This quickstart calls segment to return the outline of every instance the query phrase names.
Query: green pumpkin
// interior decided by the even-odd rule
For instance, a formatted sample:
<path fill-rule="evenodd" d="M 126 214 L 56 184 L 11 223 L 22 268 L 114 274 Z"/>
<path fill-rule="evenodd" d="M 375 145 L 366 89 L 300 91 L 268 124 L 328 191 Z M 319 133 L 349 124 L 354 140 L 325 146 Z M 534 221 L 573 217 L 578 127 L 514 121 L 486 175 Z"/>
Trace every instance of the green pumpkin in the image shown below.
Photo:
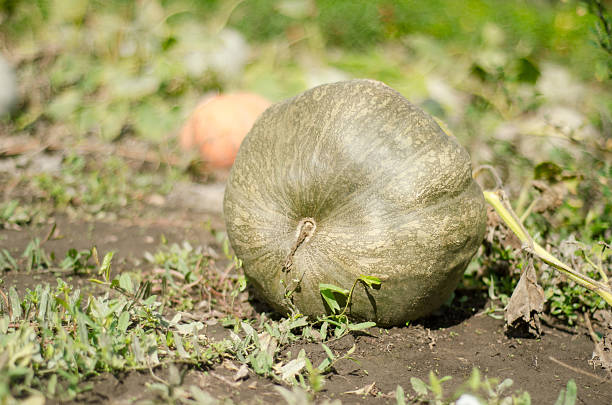
<path fill-rule="evenodd" d="M 242 261 L 246 275 L 259 294 L 276 309 L 286 314 L 292 307 L 313 318 L 329 311 L 320 295 L 319 284 L 326 283 L 349 289 L 360 275 L 376 276 L 383 280 L 380 289 L 372 289 L 358 283 L 347 312 L 353 319 L 374 321 L 383 326 L 398 325 L 431 313 L 449 299 L 467 265 L 482 241 L 486 223 L 485 203 L 481 190 L 472 178 L 470 156 L 454 138 L 447 135 L 432 118 L 385 84 L 371 80 L 353 80 L 319 86 L 269 108 L 260 117 L 242 143 L 228 180 L 224 200 L 224 213 L 229 239 L 236 254 Z"/>

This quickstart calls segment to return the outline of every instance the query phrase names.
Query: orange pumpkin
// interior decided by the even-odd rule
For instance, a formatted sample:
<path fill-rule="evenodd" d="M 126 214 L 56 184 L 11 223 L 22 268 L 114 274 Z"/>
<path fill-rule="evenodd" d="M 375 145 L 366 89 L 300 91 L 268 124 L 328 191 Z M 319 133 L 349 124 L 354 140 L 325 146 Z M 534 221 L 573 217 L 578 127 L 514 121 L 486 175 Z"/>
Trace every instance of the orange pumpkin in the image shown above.
<path fill-rule="evenodd" d="M 196 147 L 204 161 L 212 168 L 217 169 L 230 168 L 233 163 L 241 142 L 261 113 L 270 105 L 269 101 L 255 93 L 236 93 L 222 94 L 203 100 L 196 108 L 182 129 L 180 136 L 180 143 L 183 149 L 187 150 Z"/>

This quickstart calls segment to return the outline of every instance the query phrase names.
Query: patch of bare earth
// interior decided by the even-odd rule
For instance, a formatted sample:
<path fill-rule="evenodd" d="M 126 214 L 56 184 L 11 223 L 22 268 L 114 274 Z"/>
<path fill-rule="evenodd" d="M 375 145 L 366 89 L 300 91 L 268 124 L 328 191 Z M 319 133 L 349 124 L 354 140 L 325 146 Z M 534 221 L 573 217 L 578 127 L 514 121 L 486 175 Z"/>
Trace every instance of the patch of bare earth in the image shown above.
<path fill-rule="evenodd" d="M 612 404 L 612 385 L 604 370 L 590 365 L 594 346 L 585 327 L 570 328 L 544 324 L 541 339 L 510 338 L 504 331 L 503 322 L 480 313 L 487 304 L 478 292 L 458 291 L 458 295 L 467 296 L 467 302 L 456 307 L 449 307 L 435 315 L 406 327 L 386 329 L 373 328 L 366 333 L 350 335 L 327 344 L 336 355 L 342 356 L 355 344 L 354 360 L 345 359 L 337 362 L 317 398 L 341 399 L 344 404 L 395 404 L 394 391 L 400 384 L 408 394 L 413 394 L 409 378 L 418 377 L 426 381 L 431 370 L 439 376 L 452 376 L 452 380 L 444 383 L 445 392 L 451 392 L 469 377 L 474 367 L 478 367 L 485 376 L 514 380 L 513 388 L 528 391 L 534 404 L 552 404 L 570 379 L 574 379 L 578 387 L 578 404 Z M 153 208 L 128 218 L 100 221 L 72 220 L 64 216 L 50 218 L 47 224 L 23 227 L 19 230 L 0 230 L 0 245 L 16 255 L 20 254 L 33 237 L 45 238 L 53 222 L 57 225 L 54 236 L 44 243 L 44 248 L 61 258 L 69 248 L 88 249 L 95 244 L 99 252 L 116 251 L 114 269 L 130 268 L 142 261 L 144 252 L 154 250 L 163 234 L 169 243 L 188 241 L 194 245 L 218 247 L 207 226 L 223 227 L 219 214 Z M 248 373 L 245 379 L 234 379 L 240 363 L 225 362 L 209 368 L 187 370 L 182 384 L 186 389 L 193 384 L 217 398 L 231 398 L 235 403 L 258 404 L 282 402 L 273 381 Z M 135 371 L 113 375 L 105 373 L 89 379 L 84 385 L 89 387 L 76 397 L 71 403 L 123 404 L 154 397 L 145 385 L 167 377 L 168 369 L 157 368 L 153 377 L 149 371 Z M 42 282 L 55 283 L 56 273 L 29 273 L 12 271 L 1 274 L 3 281 L 1 288 L 7 291 L 12 285 L 21 291 Z M 327 356 L 319 344 L 295 344 L 285 350 L 285 356 L 294 358 L 302 348 L 316 365 Z M 218 325 L 211 325 L 204 331 L 213 339 L 222 340 L 229 332 Z M 75 275 L 70 282 L 82 285 L 90 283 L 83 277 Z"/>

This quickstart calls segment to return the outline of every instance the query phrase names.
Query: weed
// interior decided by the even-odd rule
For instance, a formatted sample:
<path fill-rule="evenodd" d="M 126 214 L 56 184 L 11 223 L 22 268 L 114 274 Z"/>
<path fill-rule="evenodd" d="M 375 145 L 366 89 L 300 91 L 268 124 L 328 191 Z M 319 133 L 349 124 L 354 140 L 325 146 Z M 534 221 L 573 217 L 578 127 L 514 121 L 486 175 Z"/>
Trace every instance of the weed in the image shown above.
<path fill-rule="evenodd" d="M 201 302 L 207 302 L 210 313 L 214 306 L 225 313 L 243 316 L 248 315 L 250 311 L 245 305 L 247 298 L 245 291 L 246 287 L 246 279 L 240 272 L 241 262 L 232 255 L 227 254 L 232 260 L 221 269 L 217 268 L 221 260 L 216 251 L 209 247 L 205 250 L 201 247 L 195 248 L 185 241 L 182 245 L 173 244 L 169 246 L 164 245 L 154 254 L 145 251 L 145 259 L 150 263 L 156 266 L 148 278 L 152 282 L 154 291 L 164 291 L 164 299 L 172 301 L 177 310 L 189 310 L 194 308 L 194 296 Z M 226 246 L 226 237 L 221 237 L 222 246 Z"/>
<path fill-rule="evenodd" d="M 75 396 L 83 379 L 98 372 L 157 367 L 162 364 L 176 362 L 203 365 L 216 361 L 224 350 L 222 346 L 210 345 L 206 336 L 201 334 L 203 323 L 182 321 L 180 315 L 168 320 L 160 312 L 161 304 L 156 295 L 151 295 L 144 282 L 137 288 L 129 274 L 123 273 L 117 278 L 109 279 L 112 254 L 106 254 L 99 271 L 103 279 L 96 281 L 119 293 L 115 298 L 109 295 L 84 297 L 81 292 L 58 279 L 56 288 L 38 285 L 34 290 L 27 290 L 22 298 L 13 287 L 9 291 L 9 308 L 2 307 L 0 322 L 2 333 L 0 348 L 7 358 L 0 371 L 5 383 L 0 391 L 5 392 L 8 398 L 20 396 L 35 391 L 52 397 L 58 394 L 45 383 L 45 376 L 54 376 L 61 384 L 67 384 L 67 390 L 59 398 L 71 398 Z"/>
<path fill-rule="evenodd" d="M 558 397 L 554 405 L 575 405 L 577 398 L 577 388 L 576 384 L 574 380 L 569 380 L 567 384 L 565 389 L 560 392 Z"/>
<path fill-rule="evenodd" d="M 416 377 L 411 377 L 411 385 L 416 397 L 407 396 L 400 385 L 396 390 L 396 403 L 400 405 L 405 404 L 407 400 L 439 405 L 449 403 L 459 405 L 501 405 L 505 404 L 524 405 L 531 405 L 531 400 L 529 394 L 519 390 L 509 395 L 508 391 L 513 384 L 512 379 L 506 379 L 500 382 L 494 378 L 482 378 L 479 370 L 474 368 L 470 377 L 453 394 L 445 393 L 443 383 L 451 379 L 449 376 L 439 378 L 434 372 L 430 372 L 428 383 Z M 574 389 L 573 394 L 575 400 L 575 383 L 571 379 L 568 383 L 568 387 L 573 385 Z M 560 397 L 566 394 L 562 390 Z"/>
<path fill-rule="evenodd" d="M 410 379 L 413 390 L 417 393 L 417 399 L 423 400 L 428 397 L 432 393 L 434 401 L 433 403 L 437 405 L 442 403 L 443 395 L 443 391 L 442 384 L 446 381 L 450 380 L 452 378 L 449 376 L 438 378 L 431 370 L 429 377 L 429 384 L 427 384 L 420 379 L 415 377 L 413 377 Z"/>
<path fill-rule="evenodd" d="M 51 258 L 47 252 L 41 247 L 41 243 L 38 238 L 34 238 L 27 246 L 22 254 L 22 258 L 25 259 L 26 265 L 26 270 L 28 271 L 46 269 L 50 268 L 52 264 Z"/>
<path fill-rule="evenodd" d="M 17 262 L 15 258 L 13 258 L 9 251 L 3 248 L 0 252 L 0 271 L 6 271 L 17 270 L 18 268 Z"/>
<path fill-rule="evenodd" d="M 329 324 L 333 326 L 334 330 L 333 334 L 334 338 L 339 338 L 352 331 L 358 331 L 367 329 L 376 325 L 375 322 L 367 321 L 369 322 L 352 323 L 346 313 L 350 305 L 354 290 L 357 284 L 361 283 L 367 288 L 380 288 L 381 282 L 379 278 L 372 276 L 360 275 L 353 284 L 350 290 L 345 289 L 334 285 L 321 283 L 319 286 L 320 293 L 332 313 L 324 317 L 320 317 L 317 321 L 321 323 L 321 335 L 323 340 L 327 340 Z M 345 302 L 341 311 L 340 302 Z"/>
<path fill-rule="evenodd" d="M 14 228 L 31 222 L 34 215 L 30 210 L 22 206 L 18 200 L 12 200 L 0 204 L 0 226 L 6 228 Z"/>

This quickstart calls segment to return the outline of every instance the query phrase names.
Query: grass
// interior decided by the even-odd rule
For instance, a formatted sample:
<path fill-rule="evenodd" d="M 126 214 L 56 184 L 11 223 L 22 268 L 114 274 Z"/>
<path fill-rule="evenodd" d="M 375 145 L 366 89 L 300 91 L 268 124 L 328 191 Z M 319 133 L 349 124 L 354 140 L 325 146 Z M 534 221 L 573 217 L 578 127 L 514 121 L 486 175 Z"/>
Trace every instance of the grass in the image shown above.
<path fill-rule="evenodd" d="M 165 268 L 165 273 L 136 270 L 112 276 L 113 252 L 106 254 L 100 264 L 95 248 L 88 251 L 69 250 L 65 258 L 57 263 L 48 258 L 55 256 L 44 251 L 38 240 L 33 240 L 19 259 L 10 259 L 19 266 L 9 271 L 30 272 L 53 270 L 60 274 L 79 274 L 91 279 L 94 290 L 87 293 L 57 277 L 55 285 L 42 284 L 20 293 L 12 286 L 0 302 L 0 350 L 3 354 L 0 364 L 0 398 L 5 404 L 17 403 L 19 398 L 54 398 L 61 401 L 71 400 L 88 387 L 85 383 L 90 377 L 106 372 L 116 373 L 132 370 L 149 370 L 152 375 L 162 366 L 170 367 L 168 380 L 159 379 L 150 385 L 151 394 L 175 403 L 197 403 L 211 396 L 196 387 L 183 385 L 177 365 L 190 365 L 204 370 L 229 359 L 246 365 L 252 372 L 295 387 L 292 392 L 283 388 L 280 392 L 289 404 L 301 397 L 309 398 L 324 387 L 326 374 L 332 371 L 339 360 L 350 360 L 355 346 L 340 355 L 334 354 L 324 342 L 337 339 L 352 330 L 357 331 L 374 325 L 353 324 L 341 313 L 312 321 L 298 314 L 275 321 L 263 314 L 256 318 L 242 318 L 234 300 L 245 289 L 241 276 L 233 275 L 224 280 L 218 278 L 203 252 L 188 245 L 162 245 L 157 251 L 146 255 L 148 262 Z M 414 394 L 405 394 L 401 386 L 396 390 L 397 404 L 413 401 L 443 404 L 471 396 L 492 404 L 503 403 L 530 404 L 529 394 L 524 392 L 506 394 L 513 381 L 484 378 L 476 368 L 469 379 L 453 393 L 445 393 L 442 384 L 451 377 L 438 377 L 432 372 L 427 383 L 415 377 L 410 380 Z M 208 338 L 205 323 L 183 316 L 185 310 L 192 310 L 194 279 L 211 291 L 208 311 L 230 328 L 229 337 L 218 340 Z M 285 360 L 284 349 L 298 342 L 319 342 L 327 357 L 316 366 L 303 349 L 291 360 Z M 575 395 L 575 385 L 568 384 L 568 395 Z M 105 287 L 102 295 L 95 285 Z"/>
<path fill-rule="evenodd" d="M 84 388 L 83 383 L 90 377 L 101 373 L 134 370 L 154 370 L 164 365 L 187 364 L 205 369 L 230 358 L 247 365 L 254 373 L 309 390 L 320 390 L 323 381 L 319 376 L 331 371 L 336 360 L 350 358 L 351 350 L 339 358 L 321 342 L 339 338 L 351 330 L 362 330 L 375 324 L 354 325 L 344 316 L 340 322 L 333 318 L 311 321 L 299 314 L 276 321 L 263 314 L 258 319 L 246 317 L 240 307 L 246 303 L 244 276 L 238 275 L 233 261 L 222 273 L 216 270 L 212 257 L 188 245 L 163 245 L 156 252 L 146 254 L 145 258 L 156 267 L 152 272 L 139 269 L 113 276 L 112 266 L 113 252 L 107 253 L 99 263 L 96 248 L 86 251 L 69 250 L 65 258 L 58 263 L 51 259 L 54 255 L 45 251 L 38 239 L 33 239 L 18 259 L 7 253 L 6 260 L 12 272 L 31 272 L 51 271 L 57 274 L 77 274 L 91 279 L 92 287 L 87 294 L 58 277 L 54 286 L 42 284 L 20 293 L 12 285 L 0 303 L 0 350 L 3 354 L 0 370 L 0 398 L 7 403 L 31 395 L 64 400 L 72 399 Z M 232 330 L 227 338 L 217 341 L 209 340 L 203 322 L 183 319 L 184 311 L 193 311 L 193 299 L 207 299 L 208 308 L 202 319 L 217 319 Z M 295 359 L 286 362 L 280 357 L 284 348 L 297 341 L 322 343 L 328 357 L 315 367 L 302 349 Z M 93 286 L 105 287 L 103 294 Z M 201 298 L 203 290 L 209 296 Z"/>

